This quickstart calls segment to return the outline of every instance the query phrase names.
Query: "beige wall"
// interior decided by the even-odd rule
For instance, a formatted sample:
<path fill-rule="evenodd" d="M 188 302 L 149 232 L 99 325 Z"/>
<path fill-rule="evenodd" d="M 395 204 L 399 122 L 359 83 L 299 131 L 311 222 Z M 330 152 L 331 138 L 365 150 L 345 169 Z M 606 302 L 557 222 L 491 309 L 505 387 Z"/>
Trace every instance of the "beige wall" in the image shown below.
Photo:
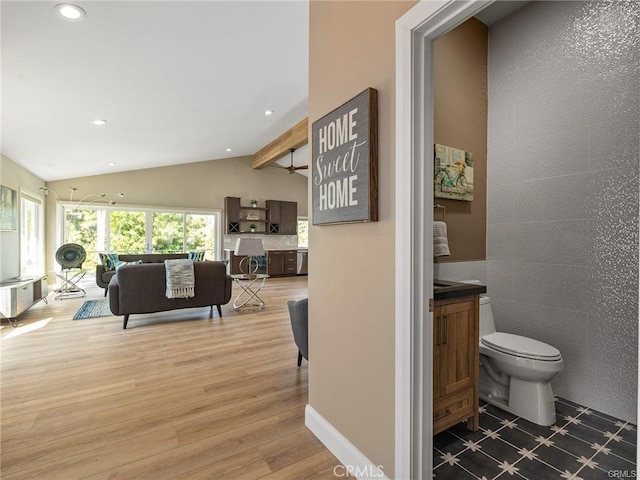
<path fill-rule="evenodd" d="M 312 1 L 310 5 L 310 58 L 309 117 L 311 123 L 345 102 L 368 87 L 378 89 L 379 169 L 379 222 L 364 224 L 351 224 L 311 227 L 309 267 L 310 329 L 309 404 L 375 464 L 383 466 L 385 474 L 392 479 L 394 468 L 394 397 L 395 393 L 394 324 L 394 264 L 395 220 L 394 216 L 395 122 L 395 21 L 413 6 L 416 2 L 326 2 Z"/>
<path fill-rule="evenodd" d="M 486 259 L 486 192 L 487 150 L 487 74 L 488 28 L 474 17 L 434 41 L 433 57 L 434 127 L 434 139 L 436 143 L 457 148 L 474 153 L 474 200 L 470 202 L 436 198 L 434 202 L 445 207 L 444 219 L 447 224 L 451 256 L 436 258 L 437 263 Z M 442 220 L 442 209 L 434 209 L 434 219 Z"/>
<path fill-rule="evenodd" d="M 7 157 L 0 154 L 0 185 L 5 186 L 17 191 L 18 193 L 23 192 L 38 198 L 41 194 L 39 189 L 44 186 L 44 181 L 17 164 Z M 19 224 L 17 231 L 0 231 L 0 280 L 20 275 Z"/>
<path fill-rule="evenodd" d="M 74 201 L 90 194 L 102 192 L 110 193 L 123 192 L 126 196 L 118 202 L 126 205 L 208 209 L 224 209 L 224 196 L 239 196 L 248 204 L 251 197 L 263 201 L 268 199 L 294 201 L 298 203 L 298 215 L 303 216 L 307 214 L 307 180 L 304 176 L 296 174 L 290 175 L 285 170 L 267 167 L 257 171 L 251 168 L 251 156 L 234 158 L 154 168 L 55 181 L 46 183 L 48 187 L 56 191 L 62 200 L 68 200 L 70 185 L 78 188 L 73 197 Z M 47 235 L 47 271 L 54 269 L 54 257 L 56 248 L 55 205 L 55 196 L 49 195 L 46 221 Z"/>

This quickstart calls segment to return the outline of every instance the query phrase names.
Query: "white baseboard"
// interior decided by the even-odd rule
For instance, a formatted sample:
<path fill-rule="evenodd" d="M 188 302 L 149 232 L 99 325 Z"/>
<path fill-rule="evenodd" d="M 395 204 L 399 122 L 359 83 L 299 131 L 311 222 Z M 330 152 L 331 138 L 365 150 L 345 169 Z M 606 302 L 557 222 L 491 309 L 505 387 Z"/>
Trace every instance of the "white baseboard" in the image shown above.
<path fill-rule="evenodd" d="M 327 448 L 342 463 L 334 468 L 334 474 L 336 478 L 345 478 L 354 477 L 360 480 L 389 480 L 383 471 L 383 467 L 375 465 L 350 442 L 321 415 L 312 407 L 307 403 L 305 410 L 305 425 Z"/>

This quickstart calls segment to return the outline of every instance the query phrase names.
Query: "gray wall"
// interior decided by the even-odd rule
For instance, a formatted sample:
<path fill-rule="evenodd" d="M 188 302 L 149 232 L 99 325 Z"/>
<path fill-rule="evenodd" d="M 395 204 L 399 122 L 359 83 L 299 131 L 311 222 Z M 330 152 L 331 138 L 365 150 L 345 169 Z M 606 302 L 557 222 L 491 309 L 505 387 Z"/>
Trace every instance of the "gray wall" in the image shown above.
<path fill-rule="evenodd" d="M 632 2 L 532 2 L 492 27 L 489 36 L 488 189 L 488 284 L 498 330 L 534 337 L 560 348 L 565 360 L 565 370 L 553 383 L 555 393 L 590 407 L 636 423 L 638 308 L 638 205 L 639 127 L 638 6 Z"/>

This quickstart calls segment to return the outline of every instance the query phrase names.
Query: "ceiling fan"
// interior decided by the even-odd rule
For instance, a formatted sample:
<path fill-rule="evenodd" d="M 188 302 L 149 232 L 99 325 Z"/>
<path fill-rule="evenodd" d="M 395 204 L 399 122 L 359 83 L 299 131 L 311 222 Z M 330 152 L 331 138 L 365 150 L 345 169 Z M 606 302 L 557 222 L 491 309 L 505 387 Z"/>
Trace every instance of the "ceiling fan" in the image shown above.
<path fill-rule="evenodd" d="M 293 161 L 293 154 L 295 151 L 294 147 L 290 149 L 291 158 L 291 162 L 290 166 L 283 166 L 275 164 L 272 164 L 272 166 L 285 169 L 289 171 L 289 174 L 293 174 L 297 170 L 299 170 L 308 169 L 308 165 L 296 166 L 294 166 Z"/>

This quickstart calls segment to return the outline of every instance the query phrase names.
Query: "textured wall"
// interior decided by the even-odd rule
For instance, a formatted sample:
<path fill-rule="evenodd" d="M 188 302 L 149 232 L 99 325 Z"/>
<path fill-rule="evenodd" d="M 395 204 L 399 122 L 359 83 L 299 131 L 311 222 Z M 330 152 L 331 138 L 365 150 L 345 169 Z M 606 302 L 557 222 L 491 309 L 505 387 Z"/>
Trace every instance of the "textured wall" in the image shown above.
<path fill-rule="evenodd" d="M 556 394 L 624 419 L 636 422 L 638 310 L 638 238 L 639 94 L 638 37 L 639 10 L 636 2 L 532 2 L 492 27 L 489 33 L 488 209 L 488 284 L 499 330 L 527 335 L 559 347 L 565 360 L 565 370 L 553 383 Z"/>

